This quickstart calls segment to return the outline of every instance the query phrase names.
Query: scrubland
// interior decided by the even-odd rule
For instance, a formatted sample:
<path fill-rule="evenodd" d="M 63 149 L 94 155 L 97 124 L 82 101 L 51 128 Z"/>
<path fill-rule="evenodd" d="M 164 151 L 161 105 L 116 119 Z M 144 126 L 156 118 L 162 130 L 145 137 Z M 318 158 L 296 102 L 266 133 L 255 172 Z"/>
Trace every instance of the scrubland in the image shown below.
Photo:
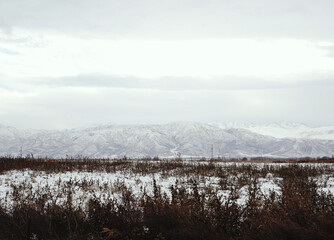
<path fill-rule="evenodd" d="M 24 158 L 4 157 L 0 158 L 0 239 L 164 239 L 334 239 L 334 159 L 309 159 L 290 161 L 275 160 L 267 161 L 224 161 L 220 160 L 194 161 L 147 159 L 134 160 L 128 159 L 93 159 L 79 158 L 63 159 L 33 158 L 28 156 Z"/>

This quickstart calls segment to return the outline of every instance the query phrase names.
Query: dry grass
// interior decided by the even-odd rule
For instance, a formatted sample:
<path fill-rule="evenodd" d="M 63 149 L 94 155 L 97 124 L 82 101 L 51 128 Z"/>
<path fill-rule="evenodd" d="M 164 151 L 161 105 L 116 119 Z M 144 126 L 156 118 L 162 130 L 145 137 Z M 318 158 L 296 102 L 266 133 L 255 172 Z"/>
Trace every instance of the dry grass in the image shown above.
<path fill-rule="evenodd" d="M 28 169 L 53 173 L 71 171 L 106 172 L 111 173 L 118 172 L 142 175 L 159 173 L 164 177 L 173 176 L 177 179 L 187 175 L 187 184 L 176 181 L 170 188 L 171 195 L 167 196 L 161 189 L 154 178 L 152 181 L 153 191 L 150 195 L 144 189 L 138 194 L 124 184 L 103 186 L 102 191 L 112 187 L 120 193 L 121 198 L 117 201 L 110 196 L 105 202 L 95 196 L 88 200 L 82 199 L 80 203 L 73 204 L 74 186 L 79 184 L 82 189 L 87 190 L 93 184 L 86 181 L 76 182 L 70 181 L 64 184 L 62 191 L 66 198 L 64 203 L 57 204 L 57 197 L 48 186 L 36 192 L 31 191 L 31 185 L 27 183 L 13 187 L 14 204 L 10 210 L 0 205 L 0 239 L 196 239 L 334 239 L 334 198 L 331 194 L 319 191 L 315 178 L 326 174 L 333 175 L 333 168 L 327 165 L 297 164 L 269 164 L 259 168 L 252 164 L 236 164 L 224 165 L 223 161 L 197 162 L 182 161 L 138 160 L 120 159 L 116 160 L 100 159 L 66 159 L 61 160 L 22 158 L 0 158 L 1 172 Z M 265 178 L 269 174 L 281 179 L 279 183 L 281 194 L 273 192 L 268 196 L 263 195 L 259 188 L 259 178 Z M 201 179 L 208 176 L 219 178 L 218 188 L 213 188 L 209 185 L 200 186 Z M 246 186 L 248 198 L 243 206 L 237 203 L 238 191 Z M 220 192 L 228 189 L 228 195 L 223 199 Z M 334 159 L 326 159 L 328 163 Z"/>

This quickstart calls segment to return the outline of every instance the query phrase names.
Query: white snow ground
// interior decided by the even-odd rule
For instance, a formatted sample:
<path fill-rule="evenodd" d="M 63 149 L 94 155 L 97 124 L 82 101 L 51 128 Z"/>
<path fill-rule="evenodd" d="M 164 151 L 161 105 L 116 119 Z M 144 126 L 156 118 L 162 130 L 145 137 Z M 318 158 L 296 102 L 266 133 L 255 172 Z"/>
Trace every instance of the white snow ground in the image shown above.
<path fill-rule="evenodd" d="M 25 183 L 25 192 L 17 190 L 18 194 L 23 195 L 29 199 L 34 199 L 40 194 L 47 193 L 51 193 L 54 202 L 61 205 L 66 199 L 68 195 L 68 189 L 72 191 L 73 204 L 76 205 L 80 202 L 84 203 L 94 196 L 103 201 L 111 198 L 117 200 L 121 199 L 121 190 L 123 185 L 132 190 L 133 194 L 137 196 L 142 194 L 144 189 L 149 195 L 153 195 L 153 179 L 155 179 L 158 187 L 169 197 L 171 196 L 170 187 L 177 184 L 186 187 L 190 192 L 192 184 L 191 182 L 192 176 L 175 177 L 171 176 L 166 177 L 160 173 L 143 175 L 130 172 L 125 173 L 123 172 L 110 173 L 102 172 L 80 172 L 76 171 L 61 173 L 48 173 L 41 171 L 35 171 L 29 170 L 19 171 L 13 170 L 0 175 L 0 204 L 10 210 L 15 202 L 14 189 Z M 279 194 L 281 190 L 279 184 L 282 179 L 274 176 L 270 173 L 264 178 L 259 178 L 258 184 L 263 195 L 268 196 L 273 191 Z M 320 191 L 324 191 L 334 194 L 334 175 L 323 175 L 316 179 Z M 220 178 L 216 177 L 205 176 L 197 179 L 199 192 L 205 186 L 209 186 L 213 188 L 219 188 L 219 184 Z M 238 190 L 239 197 L 238 204 L 244 204 L 247 199 L 247 184 Z M 261 168 L 266 165 L 271 165 L 279 167 L 285 164 L 263 163 L 239 163 L 237 164 L 252 164 L 253 167 Z M 219 190 L 220 195 L 225 199 L 229 194 L 231 190 Z M 228 166 L 236 163 L 219 163 L 220 166 Z M 334 168 L 332 164 L 327 164 L 330 168 Z M 318 164 L 319 167 L 325 164 Z M 233 178 L 233 174 L 229 177 Z"/>

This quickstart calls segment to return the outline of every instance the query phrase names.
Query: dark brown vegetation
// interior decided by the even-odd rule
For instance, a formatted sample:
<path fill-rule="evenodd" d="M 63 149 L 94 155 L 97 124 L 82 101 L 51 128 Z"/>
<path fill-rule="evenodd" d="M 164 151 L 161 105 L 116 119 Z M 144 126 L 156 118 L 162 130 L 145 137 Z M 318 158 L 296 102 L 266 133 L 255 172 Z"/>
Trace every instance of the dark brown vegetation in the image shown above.
<path fill-rule="evenodd" d="M 10 210 L 0 205 L 0 239 L 194 239 L 334 239 L 334 195 L 320 191 L 315 178 L 324 175 L 333 175 L 333 166 L 305 164 L 265 165 L 259 168 L 251 164 L 233 164 L 222 167 L 224 163 L 214 161 L 206 162 L 143 160 L 71 159 L 61 160 L 22 158 L 0 158 L 0 173 L 4 174 L 8 171 L 29 169 L 48 172 L 81 171 L 97 172 L 102 171 L 110 173 L 118 171 L 145 175 L 159 172 L 163 176 L 188 176 L 188 185 L 177 181 L 170 187 L 171 198 L 162 192 L 154 177 L 152 180 L 153 194 L 148 194 L 144 189 L 138 196 L 131 189 L 120 183 L 121 200 L 117 201 L 111 198 L 105 202 L 94 196 L 85 204 L 73 204 L 73 182 L 69 182 L 63 190 L 67 197 L 64 204 L 57 204 L 51 190 L 47 188 L 27 196 L 20 193 L 29 190 L 30 184 L 13 187 L 14 204 Z M 259 186 L 259 178 L 265 178 L 269 174 L 280 179 L 279 184 L 282 193 L 272 192 L 268 196 L 261 193 Z M 200 186 L 200 179 L 207 176 L 219 178 L 219 188 L 213 188 L 209 185 Z M 245 204 L 241 205 L 237 203 L 239 189 L 246 186 L 248 194 Z M 228 196 L 224 198 L 218 193 L 222 190 L 229 190 Z M 326 159 L 328 163 L 334 159 Z"/>
<path fill-rule="evenodd" d="M 203 160 L 203 159 L 187 161 L 177 160 L 170 160 L 160 159 L 156 157 L 152 159 L 151 158 L 135 159 L 128 159 L 125 157 L 122 159 L 90 159 L 85 157 L 79 158 L 58 159 L 40 158 L 34 158 L 29 155 L 26 157 L 0 157 L 0 175 L 3 171 L 29 169 L 38 171 L 55 172 L 60 172 L 77 170 L 80 171 L 100 171 L 113 172 L 126 169 L 133 169 L 134 165 L 138 171 L 145 171 L 143 172 L 152 171 L 169 170 L 177 168 L 184 168 L 186 163 L 187 167 L 195 164 L 197 169 L 199 162 L 214 163 L 248 162 L 251 163 L 294 163 L 292 164 L 301 163 L 334 163 L 334 158 L 325 157 L 316 159 L 312 158 L 288 159 L 254 158 L 248 160 L 244 158 L 238 159 L 225 160 L 220 158 L 216 159 Z M 156 162 L 159 164 L 152 164 L 152 162 Z"/>

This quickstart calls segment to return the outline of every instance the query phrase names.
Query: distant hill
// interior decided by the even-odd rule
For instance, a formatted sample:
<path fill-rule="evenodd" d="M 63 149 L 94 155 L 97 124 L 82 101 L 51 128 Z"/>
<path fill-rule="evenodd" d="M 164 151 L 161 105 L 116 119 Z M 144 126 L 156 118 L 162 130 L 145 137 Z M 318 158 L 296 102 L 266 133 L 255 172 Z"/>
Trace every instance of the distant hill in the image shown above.
<path fill-rule="evenodd" d="M 300 123 L 292 123 L 280 122 L 267 124 L 263 124 L 249 123 L 248 124 L 235 122 L 229 122 L 231 123 L 217 124 L 212 125 L 220 127 L 223 129 L 240 128 L 245 129 L 261 134 L 275 137 L 280 138 L 302 138 L 317 139 L 321 139 L 334 140 L 334 126 L 329 126 L 313 127 Z"/>
<path fill-rule="evenodd" d="M 20 130 L 12 127 L 0 126 L 0 155 L 19 155 L 21 145 L 23 150 L 23 155 L 32 153 L 36 156 L 61 157 L 80 155 L 90 157 L 121 157 L 125 155 L 129 157 L 157 156 L 162 157 L 173 157 L 179 151 L 183 156 L 202 157 L 211 157 L 211 145 L 213 145 L 213 156 L 235 157 L 250 156 L 289 157 L 319 157 L 334 155 L 334 140 L 323 140 L 311 138 L 277 138 L 260 134 L 243 128 L 225 127 L 193 122 L 175 122 L 162 125 L 111 125 L 107 124 L 90 127 L 58 131 L 36 130 Z"/>

